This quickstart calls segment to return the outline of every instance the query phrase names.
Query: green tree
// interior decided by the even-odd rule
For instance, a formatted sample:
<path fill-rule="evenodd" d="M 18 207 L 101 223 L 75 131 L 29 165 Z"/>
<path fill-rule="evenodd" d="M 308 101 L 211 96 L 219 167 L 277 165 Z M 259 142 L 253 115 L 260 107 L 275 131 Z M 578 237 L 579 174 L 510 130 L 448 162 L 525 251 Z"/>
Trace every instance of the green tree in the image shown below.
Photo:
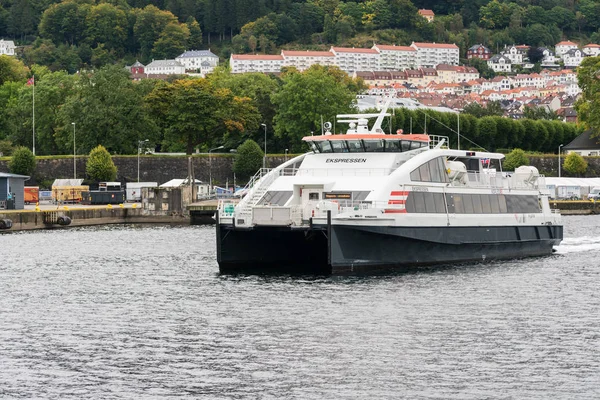
<path fill-rule="evenodd" d="M 89 154 L 86 165 L 86 173 L 89 178 L 90 179 L 97 182 L 106 181 L 112 181 L 116 180 L 117 174 L 117 168 L 114 164 L 112 158 L 106 148 L 101 145 L 97 145 Z"/>
<path fill-rule="evenodd" d="M 177 18 L 171 13 L 167 11 L 163 11 L 153 5 L 149 5 L 144 8 L 135 12 L 135 23 L 133 27 L 133 33 L 139 45 L 142 57 L 142 60 L 146 61 L 150 56 L 155 42 L 157 41 L 167 25 L 171 23 L 177 23 Z"/>
<path fill-rule="evenodd" d="M 128 22 L 126 13 L 121 9 L 111 4 L 105 3 L 100 3 L 89 10 L 86 19 L 86 28 L 87 42 L 93 47 L 103 44 L 109 50 L 113 50 L 119 57 L 124 54 L 128 31 Z"/>
<path fill-rule="evenodd" d="M 238 147 L 233 166 L 233 170 L 239 179 L 246 180 L 255 174 L 262 166 L 264 154 L 259 145 L 255 141 L 248 139 L 243 144 Z"/>
<path fill-rule="evenodd" d="M 25 147 L 19 147 L 13 151 L 11 159 L 9 163 L 9 169 L 11 173 L 29 176 L 31 176 L 35 170 L 36 164 L 36 159 L 31 150 Z"/>
<path fill-rule="evenodd" d="M 529 160 L 522 149 L 514 149 L 506 156 L 503 165 L 503 169 L 507 171 L 513 171 L 517 168 L 524 165 L 529 165 Z"/>
<path fill-rule="evenodd" d="M 582 95 L 578 100 L 575 105 L 579 121 L 588 129 L 593 129 L 592 137 L 596 137 L 600 132 L 600 78 L 597 73 L 600 69 L 600 57 L 586 57 L 582 62 L 580 66 L 577 70 L 578 84 L 582 91 Z"/>
<path fill-rule="evenodd" d="M 22 62 L 15 58 L 10 56 L 4 55 L 0 55 L 0 86 L 6 82 L 15 81 L 24 81 L 29 72 L 29 70 Z"/>
<path fill-rule="evenodd" d="M 585 173 L 587 169 L 588 165 L 587 161 L 580 155 L 576 153 L 572 152 L 567 155 L 564 161 L 563 165 L 563 169 L 569 173 L 573 175 L 577 175 L 578 176 Z"/>

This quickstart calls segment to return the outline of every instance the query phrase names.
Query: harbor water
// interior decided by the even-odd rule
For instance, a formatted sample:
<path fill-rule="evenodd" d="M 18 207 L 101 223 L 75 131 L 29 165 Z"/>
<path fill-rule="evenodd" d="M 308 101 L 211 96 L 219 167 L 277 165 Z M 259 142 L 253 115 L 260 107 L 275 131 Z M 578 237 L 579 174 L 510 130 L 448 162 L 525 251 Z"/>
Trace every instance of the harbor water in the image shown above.
<path fill-rule="evenodd" d="M 554 255 L 542 258 L 439 267 L 410 273 L 365 277 L 219 276 L 215 255 L 214 227 L 116 226 L 0 234 L 0 399 L 162 399 L 166 398 L 213 399 L 600 399 L 600 216 L 565 217 L 565 240 Z"/>

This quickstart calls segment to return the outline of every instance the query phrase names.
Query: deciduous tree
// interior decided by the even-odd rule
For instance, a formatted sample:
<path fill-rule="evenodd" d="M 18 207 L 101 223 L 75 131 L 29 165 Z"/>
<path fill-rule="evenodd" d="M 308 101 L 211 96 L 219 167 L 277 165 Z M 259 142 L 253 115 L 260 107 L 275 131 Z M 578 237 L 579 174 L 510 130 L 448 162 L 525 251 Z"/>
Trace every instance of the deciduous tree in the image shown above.
<path fill-rule="evenodd" d="M 114 181 L 117 176 L 117 168 L 112 160 L 112 158 L 106 148 L 101 145 L 99 145 L 91 151 L 87 160 L 86 167 L 86 173 L 89 178 L 90 179 L 97 182 L 108 181 Z"/>

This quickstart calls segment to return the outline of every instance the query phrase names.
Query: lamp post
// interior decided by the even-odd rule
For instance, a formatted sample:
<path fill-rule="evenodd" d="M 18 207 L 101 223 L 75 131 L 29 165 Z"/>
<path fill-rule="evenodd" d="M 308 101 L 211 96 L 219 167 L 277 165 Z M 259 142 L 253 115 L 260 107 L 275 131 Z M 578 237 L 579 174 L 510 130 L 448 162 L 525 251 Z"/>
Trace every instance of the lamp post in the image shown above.
<path fill-rule="evenodd" d="M 561 149 L 563 146 L 563 144 L 560 144 L 558 150 L 558 177 L 561 177 Z"/>
<path fill-rule="evenodd" d="M 138 145 L 137 164 L 137 181 L 139 184 L 140 180 L 140 160 L 141 146 L 150 141 L 147 139 L 143 140 L 138 140 Z"/>
<path fill-rule="evenodd" d="M 264 143 L 264 150 L 263 165 L 263 169 L 266 168 L 266 164 L 267 144 L 266 139 L 267 141 L 267 128 L 266 124 L 263 123 L 260 125 L 264 127 L 264 136 L 265 134 Z"/>
<path fill-rule="evenodd" d="M 220 147 L 213 148 L 209 150 L 209 195 L 212 191 L 212 165 L 211 152 L 214 150 L 218 150 L 224 148 L 224 146 L 218 146 Z"/>
<path fill-rule="evenodd" d="M 76 123 L 74 122 L 70 123 L 73 125 L 73 156 L 74 174 L 74 179 L 76 179 Z"/>
<path fill-rule="evenodd" d="M 284 155 L 284 160 L 287 161 L 287 156 L 288 150 L 286 147 Z"/>

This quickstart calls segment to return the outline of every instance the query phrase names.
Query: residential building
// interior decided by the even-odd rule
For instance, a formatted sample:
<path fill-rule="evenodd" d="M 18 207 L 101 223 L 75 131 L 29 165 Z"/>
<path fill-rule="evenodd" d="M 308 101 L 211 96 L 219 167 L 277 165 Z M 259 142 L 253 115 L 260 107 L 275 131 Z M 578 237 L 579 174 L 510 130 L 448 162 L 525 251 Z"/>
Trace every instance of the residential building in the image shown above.
<path fill-rule="evenodd" d="M 128 68 L 132 74 L 138 75 L 139 74 L 144 74 L 145 72 L 145 67 L 143 64 L 136 60 L 136 62 Z"/>
<path fill-rule="evenodd" d="M 476 68 L 468 66 L 458 66 L 454 67 L 457 73 L 456 78 L 456 82 L 467 82 L 473 80 L 479 79 L 480 77 L 479 71 Z"/>
<path fill-rule="evenodd" d="M 596 56 L 600 55 L 600 45 L 596 44 L 589 44 L 584 46 L 583 46 L 582 50 L 585 55 L 588 56 Z"/>
<path fill-rule="evenodd" d="M 559 63 L 559 58 L 557 58 L 553 52 L 549 49 L 544 47 L 538 48 L 542 51 L 543 57 L 543 58 L 541 62 L 541 66 L 544 68 L 558 68 L 559 66 L 558 61 Z"/>
<path fill-rule="evenodd" d="M 433 68 L 440 64 L 458 65 L 459 61 L 459 48 L 454 44 L 426 43 L 417 43 L 413 42 L 411 45 L 416 51 L 416 63 L 417 67 Z"/>
<path fill-rule="evenodd" d="M 8 40 L 0 39 L 0 55 L 4 55 L 13 56 L 15 55 L 15 46 L 14 41 L 10 40 Z"/>
<path fill-rule="evenodd" d="M 433 22 L 435 15 L 433 11 L 429 9 L 419 9 L 418 12 L 418 14 L 425 18 L 429 22 Z"/>
<path fill-rule="evenodd" d="M 457 70 L 455 66 L 446 64 L 440 64 L 436 66 L 438 78 L 437 83 L 452 83 L 457 82 Z"/>
<path fill-rule="evenodd" d="M 189 51 L 186 51 L 174 59 L 185 67 L 186 71 L 193 71 L 198 72 L 203 75 L 212 72 L 214 68 L 218 66 L 219 62 L 219 58 L 209 50 L 193 50 Z"/>
<path fill-rule="evenodd" d="M 477 45 L 471 46 L 467 51 L 467 59 L 476 58 L 487 60 L 491 58 L 492 57 L 492 53 L 490 49 L 485 46 L 481 45 L 483 44 L 479 44 Z"/>
<path fill-rule="evenodd" d="M 501 55 L 495 55 L 487 61 L 488 66 L 495 72 L 511 72 L 511 61 L 508 57 Z"/>
<path fill-rule="evenodd" d="M 583 60 L 584 54 L 582 50 L 576 49 L 571 49 L 562 55 L 562 58 L 564 63 L 564 67 L 567 68 L 575 68 L 579 66 Z"/>
<path fill-rule="evenodd" d="M 153 60 L 152 62 L 145 66 L 144 70 L 147 75 L 163 75 L 185 74 L 185 68 L 182 64 L 175 60 Z"/>
<path fill-rule="evenodd" d="M 413 68 L 415 68 L 416 57 L 416 51 L 413 47 L 407 46 L 383 45 L 375 45 L 371 48 L 379 52 L 379 67 L 381 70 L 392 71 L 398 71 Z"/>
<path fill-rule="evenodd" d="M 245 73 L 250 72 L 273 73 L 279 73 L 284 65 L 284 59 L 282 55 L 270 55 L 232 54 L 230 57 L 230 67 L 232 73 Z"/>
<path fill-rule="evenodd" d="M 335 47 L 331 47 L 330 51 L 334 54 L 335 60 L 335 64 L 341 69 L 350 74 L 356 71 L 370 71 L 379 70 L 379 52 L 374 49 L 355 48 Z"/>
<path fill-rule="evenodd" d="M 504 50 L 501 52 L 501 56 L 502 55 L 509 59 L 511 64 L 516 64 L 520 65 L 523 64 L 523 55 L 521 51 L 514 45 L 510 46 L 505 46 Z"/>
<path fill-rule="evenodd" d="M 303 71 L 309 68 L 313 65 L 318 65 L 327 66 L 334 65 L 335 57 L 333 53 L 329 51 L 300 51 L 282 50 L 281 54 L 284 61 L 283 66 L 292 66 L 296 68 L 300 71 Z"/>
<path fill-rule="evenodd" d="M 574 49 L 578 49 L 578 45 L 576 43 L 569 41 L 561 41 L 555 45 L 555 53 L 557 57 L 562 58 L 563 55 L 570 50 Z"/>

